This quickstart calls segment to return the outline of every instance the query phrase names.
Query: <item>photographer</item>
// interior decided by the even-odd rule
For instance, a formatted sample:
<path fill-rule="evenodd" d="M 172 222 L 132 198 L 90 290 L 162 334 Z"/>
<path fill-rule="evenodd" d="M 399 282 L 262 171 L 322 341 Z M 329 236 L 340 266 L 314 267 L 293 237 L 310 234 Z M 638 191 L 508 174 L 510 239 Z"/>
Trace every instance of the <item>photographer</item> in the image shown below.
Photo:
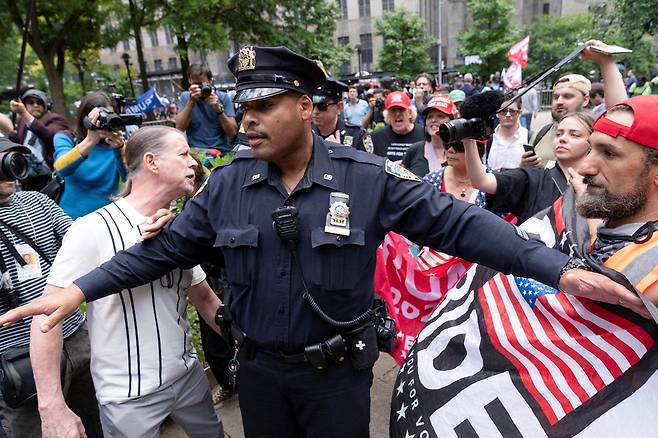
<path fill-rule="evenodd" d="M 188 73 L 188 78 L 190 85 L 189 91 L 181 94 L 179 108 L 183 108 L 176 117 L 176 128 L 186 133 L 190 146 L 201 150 L 216 149 L 222 152 L 232 151 L 231 140 L 236 137 L 238 131 L 233 104 L 226 93 L 216 90 L 212 83 L 212 73 L 207 65 L 196 63 L 189 66 Z"/>
<path fill-rule="evenodd" d="M 368 103 L 369 109 L 362 121 L 361 126 L 366 129 L 371 130 L 383 126 L 384 122 L 384 116 L 383 114 L 385 101 L 384 92 L 381 88 L 372 89 L 368 99 Z"/>
<path fill-rule="evenodd" d="M 98 125 L 101 108 L 112 113 L 113 109 L 111 98 L 105 92 L 93 92 L 86 95 L 82 100 L 76 116 L 75 133 L 61 132 L 54 137 L 55 151 L 55 169 L 64 180 L 64 191 L 59 204 L 64 211 L 74 219 L 89 213 L 106 204 L 112 195 L 117 193 L 120 180 L 125 180 L 126 172 L 122 157 L 122 150 L 124 142 L 122 133 L 100 129 L 88 129 L 85 125 L 85 119 L 88 119 L 87 125 Z"/>
<path fill-rule="evenodd" d="M 20 100 L 10 100 L 10 110 L 18 116 L 15 122 L 15 131 L 4 132 L 11 140 L 24 145 L 30 149 L 31 154 L 27 156 L 30 167 L 28 178 L 20 183 L 25 190 L 40 190 L 50 181 L 53 168 L 54 155 L 53 137 L 59 132 L 69 130 L 69 124 L 66 118 L 49 110 L 49 101 L 47 95 L 40 90 L 30 89 L 25 92 Z"/>
<path fill-rule="evenodd" d="M 2 281 L 0 293 L 0 311 L 3 312 L 41 297 L 52 262 L 71 223 L 71 219 L 49 197 L 34 191 L 16 191 L 18 174 L 10 175 L 3 164 L 0 168 L 0 268 Z M 33 438 L 40 437 L 40 420 L 29 352 L 31 318 L 26 318 L 13 327 L 0 329 L 0 350 L 2 374 L 0 405 L 0 415 L 10 437 Z M 94 388 L 89 370 L 89 340 L 83 314 L 78 310 L 63 321 L 63 350 L 64 366 L 60 371 L 64 396 L 74 412 L 80 417 L 89 437 L 102 437 Z M 4 158 L 9 153 L 29 154 L 29 149 L 3 138 L 0 142 L 0 153 Z M 28 163 L 22 159 L 24 167 Z"/>

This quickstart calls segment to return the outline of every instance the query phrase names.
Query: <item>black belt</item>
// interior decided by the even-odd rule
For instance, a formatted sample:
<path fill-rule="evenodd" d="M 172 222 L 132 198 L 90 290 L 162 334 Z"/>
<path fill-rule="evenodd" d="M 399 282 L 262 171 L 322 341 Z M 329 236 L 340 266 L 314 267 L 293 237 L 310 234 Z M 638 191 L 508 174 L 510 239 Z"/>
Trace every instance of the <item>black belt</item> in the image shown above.
<path fill-rule="evenodd" d="M 260 353 L 283 360 L 286 364 L 293 364 L 308 363 L 309 361 L 307 357 L 305 352 L 298 353 L 294 354 L 287 354 L 282 351 L 252 342 L 248 341 L 247 350 L 251 350 L 252 354 Z"/>
<path fill-rule="evenodd" d="M 245 349 L 248 358 L 253 358 L 259 352 L 281 360 L 288 364 L 294 364 L 309 363 L 316 368 L 321 370 L 332 364 L 340 363 L 345 359 L 347 352 L 344 338 L 340 335 L 336 335 L 323 342 L 320 342 L 306 346 L 302 352 L 289 354 L 280 350 L 274 349 L 268 346 L 256 343 L 247 338 L 245 340 Z"/>

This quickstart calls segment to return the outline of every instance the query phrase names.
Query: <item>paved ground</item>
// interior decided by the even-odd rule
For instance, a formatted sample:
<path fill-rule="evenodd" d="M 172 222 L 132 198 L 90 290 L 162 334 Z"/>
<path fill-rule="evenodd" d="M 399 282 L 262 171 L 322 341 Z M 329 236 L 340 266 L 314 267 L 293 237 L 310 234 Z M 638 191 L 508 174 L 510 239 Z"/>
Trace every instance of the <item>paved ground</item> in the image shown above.
<path fill-rule="evenodd" d="M 371 390 L 371 422 L 370 429 L 372 438 L 382 438 L 388 436 L 389 413 L 391 395 L 398 369 L 397 365 L 389 355 L 382 353 L 374 368 L 374 378 Z M 244 438 L 239 407 L 239 399 L 235 397 L 217 405 L 216 408 L 222 417 L 225 431 L 227 438 Z M 163 430 L 162 438 L 183 438 L 187 435 L 175 424 L 170 424 Z"/>

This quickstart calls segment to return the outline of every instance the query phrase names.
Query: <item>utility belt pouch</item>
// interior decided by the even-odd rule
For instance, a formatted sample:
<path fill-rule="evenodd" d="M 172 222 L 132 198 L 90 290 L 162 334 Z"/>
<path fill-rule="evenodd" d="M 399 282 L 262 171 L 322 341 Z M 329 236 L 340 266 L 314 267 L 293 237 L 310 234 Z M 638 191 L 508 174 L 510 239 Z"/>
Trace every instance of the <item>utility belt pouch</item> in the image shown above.
<path fill-rule="evenodd" d="M 357 371 L 369 369 L 373 367 L 378 358 L 379 354 L 376 331 L 372 323 L 368 323 L 345 334 L 345 338 L 347 345 L 348 355 L 352 361 L 352 365 Z"/>
<path fill-rule="evenodd" d="M 310 364 L 319 370 L 325 370 L 328 366 L 328 362 L 322 347 L 322 343 L 317 343 L 310 345 L 306 346 L 304 352 L 306 358 Z"/>
<path fill-rule="evenodd" d="M 33 374 L 29 353 L 29 345 L 27 346 L 17 347 L 8 349 L 0 355 L 0 369 L 1 377 L 0 388 L 5 404 L 11 408 L 17 408 L 36 397 L 36 386 Z M 62 382 L 63 381 L 67 363 L 67 353 L 63 351 L 61 357 L 60 369 Z"/>

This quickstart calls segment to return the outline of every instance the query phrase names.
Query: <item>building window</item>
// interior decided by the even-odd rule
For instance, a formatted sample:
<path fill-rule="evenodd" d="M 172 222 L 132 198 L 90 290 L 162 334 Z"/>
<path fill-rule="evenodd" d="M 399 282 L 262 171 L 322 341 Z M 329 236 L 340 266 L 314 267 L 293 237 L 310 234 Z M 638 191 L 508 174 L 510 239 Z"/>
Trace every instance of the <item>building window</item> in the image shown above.
<path fill-rule="evenodd" d="M 543 3 L 543 14 L 545 15 L 549 15 L 550 13 L 550 3 Z"/>
<path fill-rule="evenodd" d="M 349 74 L 350 74 L 351 70 L 350 60 L 347 60 L 340 65 L 339 70 L 339 75 L 345 76 Z M 349 36 L 345 36 L 341 37 L 338 37 L 337 40 L 338 44 L 342 46 L 346 46 L 349 45 Z"/>
<path fill-rule="evenodd" d="M 123 50 L 125 51 L 129 51 L 130 49 L 130 45 L 129 40 L 125 40 L 123 41 L 122 42 L 123 46 Z"/>
<path fill-rule="evenodd" d="M 370 0 L 360 0 L 358 1 L 359 9 L 359 17 L 370 17 L 371 14 L 370 9 Z"/>
<path fill-rule="evenodd" d="M 159 45 L 158 36 L 157 31 L 152 31 L 154 32 L 150 32 L 150 36 L 151 46 L 154 47 L 158 47 Z"/>
<path fill-rule="evenodd" d="M 174 44 L 174 35 L 173 31 L 170 26 L 165 26 L 165 33 L 166 43 L 167 45 L 171 45 Z"/>
<path fill-rule="evenodd" d="M 168 67 L 170 70 L 174 70 L 178 68 L 178 65 L 177 58 L 173 57 L 170 57 L 168 60 Z"/>
<path fill-rule="evenodd" d="M 372 39 L 372 34 L 368 33 L 368 34 L 360 34 L 361 57 L 361 61 L 362 69 L 368 71 L 372 69 L 373 58 Z"/>
<path fill-rule="evenodd" d="M 337 0 L 339 4 L 341 10 L 342 16 L 341 18 L 344 19 L 348 19 L 348 11 L 347 0 Z"/>
<path fill-rule="evenodd" d="M 382 0 L 382 10 L 385 11 L 390 11 L 394 10 L 395 6 L 395 1 L 393 0 Z"/>
<path fill-rule="evenodd" d="M 161 71 L 163 68 L 162 60 L 158 59 L 155 59 L 154 62 L 154 70 L 157 71 Z"/>

